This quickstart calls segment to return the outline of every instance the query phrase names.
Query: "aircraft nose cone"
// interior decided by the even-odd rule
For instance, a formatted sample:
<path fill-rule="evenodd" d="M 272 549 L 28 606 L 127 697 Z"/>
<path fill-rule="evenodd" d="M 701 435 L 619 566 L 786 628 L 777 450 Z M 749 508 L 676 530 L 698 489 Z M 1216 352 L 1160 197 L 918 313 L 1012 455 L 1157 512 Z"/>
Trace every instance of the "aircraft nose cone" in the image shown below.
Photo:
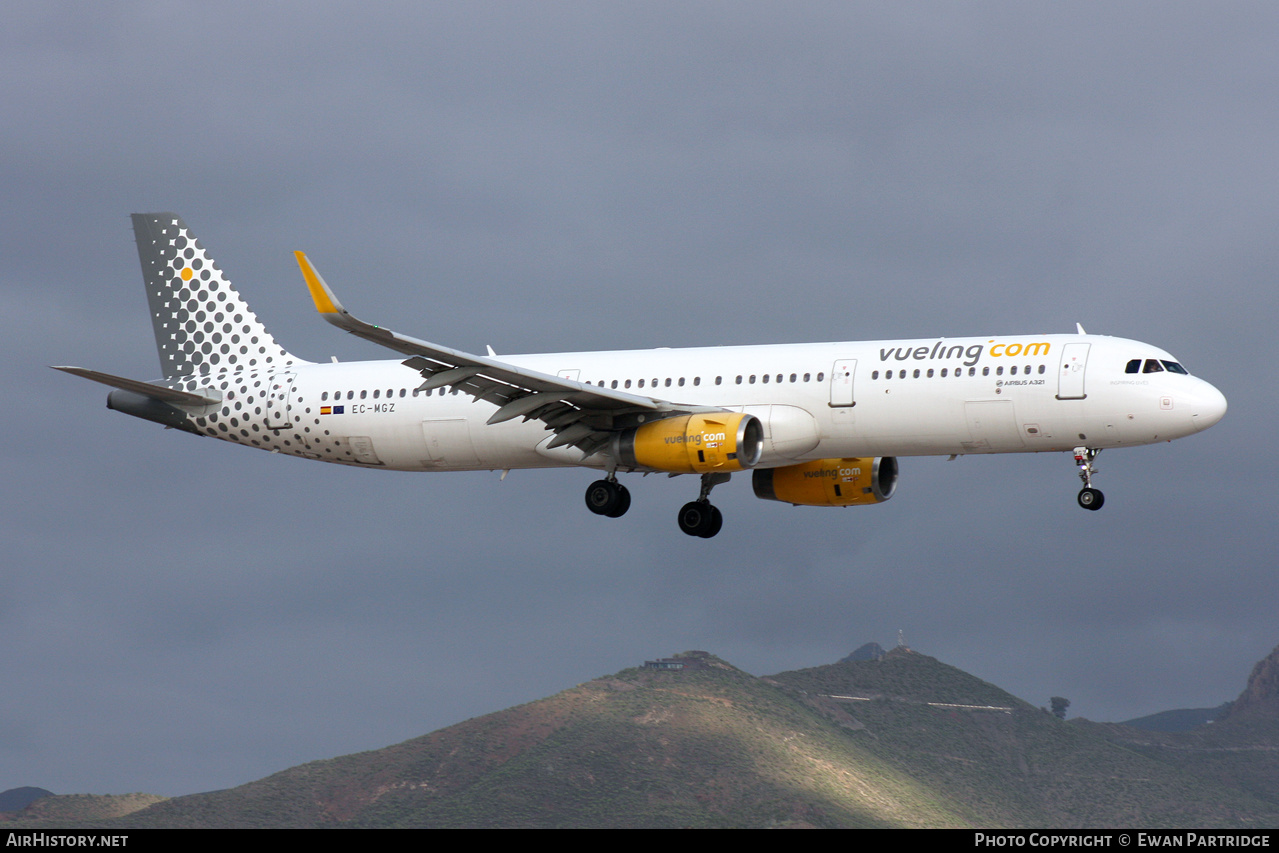
<path fill-rule="evenodd" d="M 1201 431 L 1219 422 L 1227 411 L 1227 400 L 1219 390 L 1205 382 L 1204 388 L 1197 396 L 1192 412 L 1192 423 L 1196 431 Z"/>

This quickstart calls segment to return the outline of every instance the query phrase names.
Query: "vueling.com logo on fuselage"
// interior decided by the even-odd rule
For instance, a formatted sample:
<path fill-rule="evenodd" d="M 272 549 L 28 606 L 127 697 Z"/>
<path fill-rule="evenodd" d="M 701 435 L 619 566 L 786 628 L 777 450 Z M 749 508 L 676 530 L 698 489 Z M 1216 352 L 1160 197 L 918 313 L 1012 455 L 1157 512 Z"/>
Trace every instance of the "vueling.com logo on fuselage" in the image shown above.
<path fill-rule="evenodd" d="M 900 346 L 880 349 L 881 362 L 887 362 L 891 358 L 897 361 L 949 359 L 967 359 L 962 362 L 964 366 L 974 366 L 987 350 L 986 345 L 979 344 L 946 346 L 945 340 L 938 340 L 931 348 L 925 345 L 912 348 Z M 996 343 L 992 338 L 988 343 L 990 356 L 995 357 L 1009 356 L 1016 357 L 1029 357 L 1047 355 L 1050 349 L 1049 342 L 1004 342 Z"/>

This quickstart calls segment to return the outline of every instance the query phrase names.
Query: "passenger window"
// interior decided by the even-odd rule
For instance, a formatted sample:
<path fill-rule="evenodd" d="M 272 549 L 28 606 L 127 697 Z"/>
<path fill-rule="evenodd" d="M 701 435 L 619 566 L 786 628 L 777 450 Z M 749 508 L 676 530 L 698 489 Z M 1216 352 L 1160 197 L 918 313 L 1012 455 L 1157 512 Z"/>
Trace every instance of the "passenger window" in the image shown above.
<path fill-rule="evenodd" d="M 934 374 L 934 370 L 930 368 L 930 369 L 927 370 L 927 378 L 933 378 Z"/>
<path fill-rule="evenodd" d="M 1042 364 L 1041 364 L 1038 369 L 1038 373 L 1043 375 L 1046 371 L 1046 366 Z"/>
<path fill-rule="evenodd" d="M 367 397 L 367 390 L 361 390 L 360 395 L 360 399 L 366 399 Z"/>
<path fill-rule="evenodd" d="M 820 372 L 816 375 L 816 379 L 819 383 L 820 382 L 824 381 L 824 372 Z"/>
<path fill-rule="evenodd" d="M 789 380 L 792 384 L 796 383 L 797 379 L 797 375 L 793 373 L 790 376 Z"/>
<path fill-rule="evenodd" d="M 871 375 L 872 380 L 875 380 L 879 378 L 879 374 L 877 370 L 873 371 L 872 372 L 872 377 Z"/>
<path fill-rule="evenodd" d="M 722 376 L 716 376 L 715 379 L 715 385 L 718 385 L 717 386 L 722 384 Z M 683 383 L 681 379 L 681 381 L 681 386 Z"/>
<path fill-rule="evenodd" d="M 695 386 L 699 386 L 700 384 L 700 377 L 694 377 L 693 381 L 693 385 Z"/>
<path fill-rule="evenodd" d="M 326 401 L 328 398 L 328 393 L 327 391 L 322 393 L 321 397 L 321 401 Z"/>
<path fill-rule="evenodd" d="M 982 375 L 984 376 L 988 376 L 989 374 L 990 369 L 987 365 L 987 367 L 983 367 L 982 371 Z"/>
<path fill-rule="evenodd" d="M 757 376 L 753 374 L 749 376 L 749 384 L 755 384 Z"/>
<path fill-rule="evenodd" d="M 1018 369 L 1015 365 L 1010 368 L 1010 375 L 1016 375 Z"/>
<path fill-rule="evenodd" d="M 803 376 L 803 381 L 806 383 L 810 381 L 810 374 L 806 372 Z"/>
<path fill-rule="evenodd" d="M 769 383 L 770 379 L 770 375 L 766 374 L 765 373 L 762 377 L 762 382 L 765 384 Z"/>
<path fill-rule="evenodd" d="M 640 379 L 639 381 L 638 379 L 638 387 L 641 388 L 645 387 L 645 381 L 644 379 Z"/>
<path fill-rule="evenodd" d="M 373 398 L 377 400 L 380 396 L 380 389 L 375 389 L 373 392 Z"/>

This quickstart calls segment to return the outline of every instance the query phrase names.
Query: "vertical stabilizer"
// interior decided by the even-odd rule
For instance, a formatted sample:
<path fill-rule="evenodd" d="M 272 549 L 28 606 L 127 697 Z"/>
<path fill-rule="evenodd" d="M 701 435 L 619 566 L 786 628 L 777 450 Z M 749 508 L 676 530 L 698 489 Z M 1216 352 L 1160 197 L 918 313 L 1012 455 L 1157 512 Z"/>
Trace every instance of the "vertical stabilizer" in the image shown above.
<path fill-rule="evenodd" d="M 132 214 L 133 224 L 163 376 L 175 379 L 235 370 L 280 368 L 296 360 L 274 340 L 180 217 L 172 213 Z"/>

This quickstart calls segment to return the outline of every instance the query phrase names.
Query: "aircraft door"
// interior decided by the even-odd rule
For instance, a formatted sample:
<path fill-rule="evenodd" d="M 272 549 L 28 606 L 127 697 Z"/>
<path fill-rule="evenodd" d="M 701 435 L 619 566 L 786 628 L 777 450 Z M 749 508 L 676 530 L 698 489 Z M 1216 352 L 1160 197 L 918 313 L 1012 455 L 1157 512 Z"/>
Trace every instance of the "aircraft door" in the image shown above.
<path fill-rule="evenodd" d="M 290 427 L 289 406 L 289 400 L 295 373 L 277 373 L 270 378 L 266 403 L 266 428 L 271 429 L 281 429 Z"/>
<path fill-rule="evenodd" d="M 1063 347 L 1058 374 L 1060 383 L 1056 399 L 1063 400 L 1085 399 L 1086 395 L 1085 386 L 1085 377 L 1086 365 L 1090 347 L 1090 343 L 1070 343 Z"/>
<path fill-rule="evenodd" d="M 835 361 L 832 369 L 830 383 L 830 398 L 829 407 L 834 408 L 849 408 L 855 406 L 854 391 L 854 378 L 857 359 L 843 359 Z"/>

